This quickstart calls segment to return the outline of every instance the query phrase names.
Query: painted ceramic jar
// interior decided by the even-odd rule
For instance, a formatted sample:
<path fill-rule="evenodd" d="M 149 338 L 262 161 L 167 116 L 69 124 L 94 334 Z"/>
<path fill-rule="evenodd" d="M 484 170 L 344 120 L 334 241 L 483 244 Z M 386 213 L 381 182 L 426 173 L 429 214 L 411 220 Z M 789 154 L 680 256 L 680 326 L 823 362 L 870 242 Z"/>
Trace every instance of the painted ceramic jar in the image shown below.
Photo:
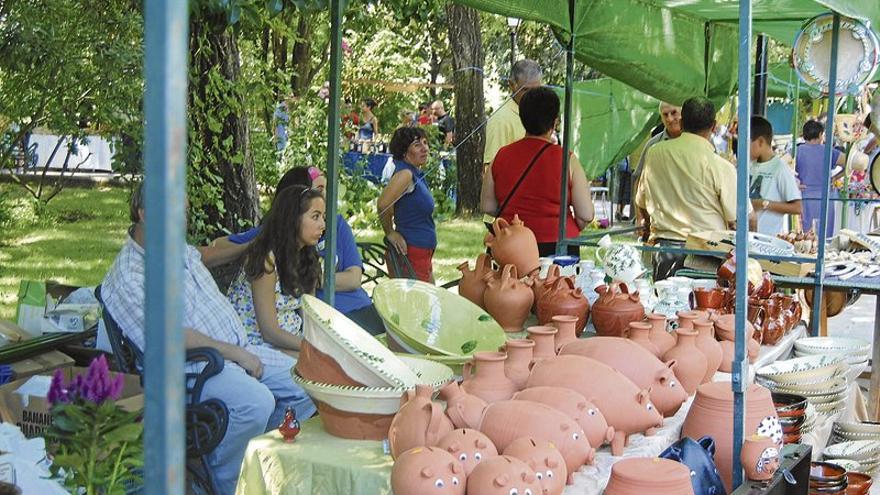
<path fill-rule="evenodd" d="M 484 277 L 488 285 L 484 294 L 485 308 L 502 327 L 505 332 L 521 332 L 523 324 L 529 314 L 533 301 L 534 295 L 530 287 L 525 282 L 518 280 L 517 269 L 514 265 L 509 264 L 504 266 L 500 277 L 496 277 L 488 272 Z"/>
<path fill-rule="evenodd" d="M 494 234 L 487 234 L 483 243 L 490 248 L 492 256 L 499 265 L 503 266 L 509 264 L 515 265 L 519 273 L 523 276 L 528 276 L 540 267 L 538 246 L 534 233 L 524 225 L 516 214 L 509 224 L 504 218 L 497 218 L 493 224 Z"/>
<path fill-rule="evenodd" d="M 776 443 L 769 437 L 758 435 L 752 435 L 745 439 L 741 452 L 741 462 L 747 479 L 754 481 L 766 481 L 771 479 L 780 466 L 780 450 Z"/>
<path fill-rule="evenodd" d="M 640 302 L 638 292 L 630 294 L 625 284 L 613 283 L 608 286 L 602 286 L 597 289 L 600 295 L 592 309 L 593 323 L 597 334 L 601 336 L 614 336 L 621 337 L 631 321 L 641 321 L 644 317 L 644 308 Z"/>
<path fill-rule="evenodd" d="M 492 268 L 491 260 L 487 254 L 483 253 L 478 256 L 474 270 L 470 270 L 467 262 L 462 263 L 458 267 L 462 275 L 459 283 L 458 290 L 459 294 L 472 302 L 485 309 L 484 300 L 484 293 L 487 286 L 486 275 L 491 273 L 493 277 L 498 275 Z"/>
<path fill-rule="evenodd" d="M 505 375 L 505 362 L 507 358 L 507 354 L 499 352 L 491 352 L 481 351 L 474 353 L 472 360 L 465 363 L 462 370 L 463 381 L 462 388 L 468 393 L 479 397 L 488 403 L 509 399 L 517 390 L 515 383 Z M 473 368 L 476 368 L 476 374 L 473 374 Z"/>
<path fill-rule="evenodd" d="M 691 293 L 689 288 L 676 286 L 668 280 L 664 280 L 655 283 L 654 287 L 657 297 L 657 302 L 654 307 L 653 311 L 664 315 L 669 320 L 673 320 L 677 319 L 677 311 L 689 311 L 691 307 L 689 298 Z"/>
<path fill-rule="evenodd" d="M 597 258 L 601 260 L 606 274 L 614 281 L 619 281 L 631 284 L 646 272 L 642 264 L 640 252 L 634 247 L 628 244 L 614 244 L 610 236 L 606 235 L 599 241 L 596 253 Z"/>
<path fill-rule="evenodd" d="M 706 357 L 696 346 L 697 331 L 680 329 L 676 331 L 678 337 L 676 346 L 671 349 L 664 356 L 665 361 L 676 360 L 675 372 L 682 386 L 689 395 L 693 395 L 702 381 L 707 371 L 708 363 Z"/>

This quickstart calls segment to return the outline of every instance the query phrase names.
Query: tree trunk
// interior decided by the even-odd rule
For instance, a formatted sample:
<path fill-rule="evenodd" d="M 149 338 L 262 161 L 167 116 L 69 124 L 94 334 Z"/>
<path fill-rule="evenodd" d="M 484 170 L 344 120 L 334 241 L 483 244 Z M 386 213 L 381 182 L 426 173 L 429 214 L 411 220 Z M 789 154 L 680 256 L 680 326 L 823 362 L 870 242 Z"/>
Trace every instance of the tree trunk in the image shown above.
<path fill-rule="evenodd" d="M 456 210 L 459 215 L 471 215 L 479 212 L 479 205 L 483 166 L 482 162 L 485 142 L 485 133 L 482 125 L 485 119 L 483 77 L 481 72 L 467 68 L 484 66 L 479 13 L 475 10 L 453 2 L 446 5 L 448 20 L 450 46 L 453 58 L 455 93 L 456 104 L 455 109 L 456 126 L 455 135 L 457 150 L 458 189 Z"/>
<path fill-rule="evenodd" d="M 293 95 L 298 96 L 302 96 L 306 91 L 311 83 L 313 75 L 312 70 L 313 29 L 315 21 L 310 14 L 304 12 L 300 12 L 297 28 L 296 40 L 293 49 L 291 83 L 291 90 Z"/>

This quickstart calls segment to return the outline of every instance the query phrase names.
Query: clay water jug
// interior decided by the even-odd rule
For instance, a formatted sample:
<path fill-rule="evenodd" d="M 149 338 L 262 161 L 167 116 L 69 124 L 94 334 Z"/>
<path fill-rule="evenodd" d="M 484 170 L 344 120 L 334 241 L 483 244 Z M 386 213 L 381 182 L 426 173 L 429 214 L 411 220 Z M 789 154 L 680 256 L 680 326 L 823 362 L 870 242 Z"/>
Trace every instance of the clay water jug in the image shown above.
<path fill-rule="evenodd" d="M 412 390 L 408 390 L 401 399 L 401 407 L 392 420 L 388 438 L 390 443 L 392 456 L 395 460 L 404 452 L 414 447 L 435 446 L 443 436 L 454 430 L 451 420 L 444 415 L 440 405 L 432 401 L 433 388 L 428 385 L 419 384 Z"/>
<path fill-rule="evenodd" d="M 659 357 L 661 355 L 658 347 L 650 339 L 650 333 L 653 327 L 652 327 L 651 323 L 644 321 L 638 321 L 634 322 L 630 322 L 626 337 L 638 344 L 646 349 L 654 355 Z"/>
<path fill-rule="evenodd" d="M 675 346 L 676 340 L 675 336 L 667 331 L 667 320 L 665 315 L 658 313 L 652 313 L 647 315 L 647 319 L 652 327 L 649 336 L 650 340 L 657 346 L 661 356 L 665 354 L 670 349 Z"/>
<path fill-rule="evenodd" d="M 694 328 L 694 321 L 698 319 L 701 315 L 697 312 L 688 310 L 684 311 L 679 311 L 675 314 L 678 318 L 678 329 L 693 330 Z"/>
<path fill-rule="evenodd" d="M 492 269 L 491 260 L 487 254 L 483 253 L 478 256 L 474 270 L 470 270 L 468 261 L 457 266 L 462 275 L 459 284 L 459 294 L 472 302 L 485 309 L 484 302 L 484 295 L 487 285 L 485 278 L 486 274 L 491 273 L 495 276 L 498 274 Z"/>
<path fill-rule="evenodd" d="M 541 297 L 551 288 L 553 284 L 560 276 L 560 266 L 551 263 L 548 269 L 545 277 L 541 278 L 539 272 L 533 273 L 530 277 L 532 280 L 532 288 L 534 295 L 534 303 L 532 309 L 533 312 L 537 313 L 537 304 Z"/>
<path fill-rule="evenodd" d="M 752 435 L 745 439 L 741 452 L 741 464 L 745 472 L 746 478 L 753 481 L 766 481 L 771 479 L 780 466 L 780 452 L 777 445 L 770 437 L 758 435 Z"/>
<path fill-rule="evenodd" d="M 541 325 L 551 324 L 553 316 L 560 315 L 569 315 L 577 317 L 576 335 L 580 336 L 586 326 L 590 310 L 589 303 L 581 289 L 575 288 L 573 280 L 569 277 L 561 277 L 556 279 L 550 288 L 544 292 L 537 304 L 537 312 L 538 320 Z"/>
<path fill-rule="evenodd" d="M 532 362 L 537 362 L 546 359 L 556 357 L 556 349 L 555 339 L 558 331 L 555 327 L 547 326 L 532 326 L 527 328 L 528 339 L 534 341 L 535 345 L 533 349 L 533 353 Z"/>
<path fill-rule="evenodd" d="M 517 389 L 513 381 L 505 375 L 505 362 L 507 358 L 506 353 L 481 351 L 474 353 L 472 360 L 465 363 L 462 370 L 463 380 L 462 387 L 467 393 L 478 396 L 488 403 L 510 399 Z M 476 367 L 476 374 L 473 374 L 473 367 Z"/>
<path fill-rule="evenodd" d="M 722 350 L 722 359 L 719 367 L 719 371 L 727 373 L 731 373 L 732 369 L 732 364 L 735 354 L 735 345 L 733 341 L 724 340 L 724 341 L 719 342 Z M 748 339 L 747 344 L 747 355 L 750 363 L 754 363 L 758 356 L 760 351 L 760 345 L 753 339 Z"/>
<path fill-rule="evenodd" d="M 677 329 L 676 332 L 678 336 L 676 346 L 671 349 L 664 356 L 664 361 L 676 360 L 675 374 L 684 388 L 688 395 L 693 395 L 705 376 L 707 368 L 707 360 L 705 356 L 696 346 L 696 342 L 697 332 L 692 330 Z"/>
<path fill-rule="evenodd" d="M 561 347 L 568 343 L 578 340 L 578 335 L 576 331 L 578 320 L 577 316 L 565 315 L 556 315 L 551 318 L 551 325 L 555 327 L 557 331 L 555 338 L 555 345 L 557 353 Z"/>
<path fill-rule="evenodd" d="M 707 360 L 707 369 L 702 381 L 704 383 L 711 381 L 718 369 L 721 363 L 723 352 L 720 343 L 714 338 L 714 324 L 708 320 L 702 319 L 698 319 L 693 322 L 694 327 L 698 334 L 696 341 L 696 346 L 705 356 Z"/>
<path fill-rule="evenodd" d="M 530 373 L 529 367 L 533 358 L 533 350 L 535 346 L 535 342 L 529 339 L 509 339 L 499 350 L 507 353 L 507 359 L 504 364 L 505 374 L 515 385 L 517 390 L 523 389 Z"/>
<path fill-rule="evenodd" d="M 592 309 L 593 321 L 597 335 L 622 337 L 625 330 L 630 322 L 643 320 L 645 313 L 637 291 L 629 294 L 626 284 L 613 283 L 609 285 L 597 288 L 600 295 Z"/>
<path fill-rule="evenodd" d="M 524 225 L 517 215 L 509 222 L 503 218 L 497 218 L 493 224 L 493 233 L 487 234 L 483 243 L 490 248 L 492 256 L 499 265 L 503 266 L 509 264 L 515 265 L 519 273 L 523 276 L 528 276 L 540 267 L 538 246 L 534 233 Z"/>
<path fill-rule="evenodd" d="M 485 274 L 484 279 L 488 284 L 484 295 L 485 308 L 503 328 L 505 332 L 522 332 L 522 326 L 528 315 L 533 302 L 534 295 L 530 287 L 525 283 L 519 280 L 517 268 L 512 263 L 504 266 L 500 278 L 496 278 L 490 273 Z"/>
<path fill-rule="evenodd" d="M 478 396 L 466 393 L 461 387 L 458 382 L 452 381 L 440 389 L 439 396 L 447 405 L 445 412 L 456 428 L 477 428 L 484 410 L 488 405 L 485 401 Z"/>

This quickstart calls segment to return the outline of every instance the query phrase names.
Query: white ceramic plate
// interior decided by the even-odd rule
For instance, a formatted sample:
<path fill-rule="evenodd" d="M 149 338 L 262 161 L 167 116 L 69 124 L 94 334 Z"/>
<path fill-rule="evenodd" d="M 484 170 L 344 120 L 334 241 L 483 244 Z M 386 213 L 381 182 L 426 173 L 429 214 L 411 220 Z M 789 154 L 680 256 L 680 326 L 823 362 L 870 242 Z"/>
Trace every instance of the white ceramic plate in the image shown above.
<path fill-rule="evenodd" d="M 871 352 L 871 343 L 862 339 L 843 337 L 809 337 L 795 341 L 794 346 L 796 350 L 806 352 L 813 354 L 828 353 L 864 354 L 866 355 Z"/>
<path fill-rule="evenodd" d="M 841 400 L 835 402 L 816 404 L 817 411 L 821 414 L 829 415 L 837 412 L 843 409 L 846 404 L 846 400 Z"/>
<path fill-rule="evenodd" d="M 847 387 L 846 377 L 842 376 L 837 376 L 815 383 L 803 383 L 781 384 L 768 380 L 758 380 L 771 390 L 786 393 L 791 393 L 808 397 L 812 397 L 831 394 L 838 394 L 846 391 Z"/>
<path fill-rule="evenodd" d="M 880 435 L 880 423 L 845 422 L 836 422 L 833 428 L 836 430 L 857 433 L 864 433 Z"/>
<path fill-rule="evenodd" d="M 801 382 L 829 378 L 834 375 L 838 364 L 842 362 L 843 358 L 835 356 L 816 355 L 780 361 L 763 367 L 757 370 L 757 375 L 779 382 Z"/>
<path fill-rule="evenodd" d="M 853 459 L 859 461 L 880 458 L 880 441 L 864 440 L 854 441 L 845 442 L 829 446 L 824 449 L 823 454 L 826 457 L 834 458 Z"/>

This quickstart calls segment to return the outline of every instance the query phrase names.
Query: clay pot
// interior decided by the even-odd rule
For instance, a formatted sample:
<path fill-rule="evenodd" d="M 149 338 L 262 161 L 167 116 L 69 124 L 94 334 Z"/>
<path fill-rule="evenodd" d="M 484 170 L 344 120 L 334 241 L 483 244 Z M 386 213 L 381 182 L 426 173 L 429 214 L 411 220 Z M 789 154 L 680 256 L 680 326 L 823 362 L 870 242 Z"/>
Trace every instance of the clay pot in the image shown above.
<path fill-rule="evenodd" d="M 535 341 L 528 339 L 511 339 L 506 341 L 504 345 L 499 350 L 507 353 L 507 359 L 504 364 L 505 374 L 514 384 L 517 390 L 523 389 L 530 373 L 530 365 L 533 359 L 533 352 L 535 345 Z"/>
<path fill-rule="evenodd" d="M 657 346 L 661 356 L 673 347 L 676 342 L 676 337 L 667 331 L 667 321 L 665 315 L 658 313 L 652 313 L 647 315 L 647 320 L 653 326 L 649 335 L 650 340 Z"/>
<path fill-rule="evenodd" d="M 484 279 L 488 284 L 484 296 L 485 308 L 503 328 L 505 332 L 521 332 L 523 323 L 528 316 L 534 297 L 532 290 L 526 284 L 518 279 L 517 268 L 513 265 L 507 264 L 504 268 L 499 279 L 490 273 L 485 274 Z"/>
<path fill-rule="evenodd" d="M 765 312 L 763 306 L 756 300 L 753 304 L 753 300 L 750 298 L 748 306 L 747 315 L 747 320 L 753 327 L 758 328 L 762 327 L 765 316 Z M 758 332 L 759 334 L 762 332 Z"/>
<path fill-rule="evenodd" d="M 707 288 L 698 287 L 693 290 L 695 297 L 697 308 L 702 309 L 714 309 L 718 310 L 722 308 L 724 301 L 724 297 L 725 293 L 723 289 L 718 287 L 709 289 Z"/>
<path fill-rule="evenodd" d="M 592 309 L 593 321 L 597 335 L 622 337 L 629 323 L 633 321 L 641 321 L 645 316 L 644 308 L 641 303 L 637 291 L 630 294 L 625 284 L 613 283 L 610 285 L 597 287 L 597 291 L 600 295 Z"/>
<path fill-rule="evenodd" d="M 342 438 L 356 440 L 369 440 L 380 441 L 388 438 L 390 428 L 394 415 L 355 413 L 337 409 L 323 402 L 315 400 L 315 403 L 325 429 L 330 435 Z"/>
<path fill-rule="evenodd" d="M 394 416 L 388 434 L 392 457 L 396 459 L 400 454 L 414 447 L 433 446 L 444 436 L 454 429 L 452 423 L 449 418 L 445 416 L 440 405 L 432 401 L 433 388 L 428 385 L 419 384 L 412 390 L 408 390 L 401 400 L 401 408 Z"/>
<path fill-rule="evenodd" d="M 725 340 L 720 342 L 722 353 L 722 359 L 718 371 L 728 373 L 732 373 L 732 364 L 735 354 L 735 342 Z M 747 342 L 747 356 L 750 363 L 754 363 L 758 356 L 760 351 L 760 345 L 753 339 L 749 339 Z"/>
<path fill-rule="evenodd" d="M 568 388 L 548 386 L 541 386 L 526 389 L 515 394 L 512 400 L 525 400 L 545 404 L 566 414 L 577 422 L 583 430 L 591 446 L 597 448 L 606 443 L 610 443 L 614 435 L 614 429 L 608 425 L 602 413 L 595 404 L 589 401 L 581 394 Z"/>
<path fill-rule="evenodd" d="M 576 335 L 580 336 L 586 326 L 590 310 L 589 302 L 580 289 L 575 287 L 572 277 L 559 277 L 537 302 L 537 312 L 538 320 L 541 325 L 550 324 L 555 315 L 570 315 L 578 318 L 576 326 Z"/>
<path fill-rule="evenodd" d="M 792 306 L 793 317 L 795 321 L 795 325 L 801 322 L 803 309 L 801 303 L 799 298 L 796 293 L 793 297 Z"/>
<path fill-rule="evenodd" d="M 466 429 L 456 429 L 445 436 L 438 442 L 437 447 L 447 451 L 451 454 L 461 463 L 464 468 L 466 475 L 470 475 L 474 468 L 481 462 L 496 456 L 499 454 L 496 448 L 489 438 L 477 430 L 468 428 Z"/>
<path fill-rule="evenodd" d="M 576 316 L 566 315 L 556 315 L 551 318 L 551 325 L 555 327 L 557 331 L 555 338 L 555 345 L 557 352 L 563 346 L 571 342 L 577 341 L 579 336 L 576 330 L 578 319 Z"/>
<path fill-rule="evenodd" d="M 533 313 L 537 313 L 537 304 L 541 297 L 551 288 L 553 284 L 560 276 L 560 266 L 555 264 L 551 263 L 545 278 L 539 278 L 539 272 L 533 272 L 530 277 L 532 281 L 532 288 L 534 295 L 534 303 L 532 309 Z"/>
<path fill-rule="evenodd" d="M 555 339 L 558 332 L 557 328 L 549 326 L 532 326 L 527 328 L 528 339 L 534 341 L 535 345 L 533 349 L 533 354 L 532 361 L 535 362 L 556 356 L 556 348 Z"/>
<path fill-rule="evenodd" d="M 540 483 L 543 495 L 561 495 L 564 490 L 568 476 L 564 458 L 555 445 L 547 441 L 532 437 L 521 437 L 513 441 L 504 451 L 503 454 L 523 461 L 531 468 Z"/>
<path fill-rule="evenodd" d="M 694 330 L 694 322 L 701 317 L 700 313 L 693 311 L 679 311 L 675 313 L 678 318 L 678 329 L 690 330 Z"/>
<path fill-rule="evenodd" d="M 706 373 L 708 365 L 708 361 L 705 356 L 696 346 L 696 338 L 698 335 L 697 331 L 686 330 L 679 328 L 676 332 L 678 336 L 676 347 L 674 347 L 664 355 L 664 361 L 676 360 L 675 372 L 682 386 L 689 395 L 693 395 L 702 381 Z"/>
<path fill-rule="evenodd" d="M 528 276 L 540 267 L 538 246 L 534 233 L 524 225 L 517 215 L 515 215 L 509 224 L 504 218 L 497 218 L 493 224 L 494 234 L 486 234 L 484 244 L 490 248 L 492 256 L 499 265 L 503 266 L 509 264 L 515 265 L 519 273 L 523 276 Z"/>
<path fill-rule="evenodd" d="M 693 323 L 698 335 L 696 341 L 696 346 L 705 356 L 707 360 L 707 369 L 702 381 L 704 383 L 711 381 L 713 377 L 718 370 L 723 356 L 723 352 L 719 343 L 714 336 L 714 324 L 708 320 L 702 319 L 698 319 Z"/>
<path fill-rule="evenodd" d="M 729 382 L 714 382 L 701 385 L 685 420 L 681 434 L 682 437 L 699 438 L 709 434 L 716 442 L 715 461 L 719 473 L 728 491 L 731 491 L 732 442 L 731 427 L 733 420 L 733 393 Z M 746 392 L 745 419 L 745 435 L 759 434 L 771 437 L 781 450 L 783 436 L 769 390 L 753 383 Z"/>
<path fill-rule="evenodd" d="M 684 464 L 664 458 L 650 458 L 637 457 L 620 460 L 612 466 L 610 479 L 604 493 L 606 495 L 640 495 L 649 493 L 653 495 L 693 495 L 694 493 L 690 477 L 690 471 Z"/>
<path fill-rule="evenodd" d="M 497 495 L 524 494 L 527 490 L 535 495 L 541 493 L 541 486 L 535 475 L 535 471 L 530 468 L 525 462 L 511 456 L 501 455 L 480 463 L 468 478 L 466 494 L 471 495 Z M 426 491 L 423 495 L 432 492 Z"/>
<path fill-rule="evenodd" d="M 477 396 L 466 393 L 457 382 L 453 381 L 440 388 L 439 397 L 446 402 L 446 414 L 452 422 L 455 428 L 477 428 L 479 424 L 483 412 L 488 405 L 483 399 Z"/>
<path fill-rule="evenodd" d="M 855 472 L 846 472 L 847 484 L 847 495 L 868 495 L 873 482 L 872 476 L 866 474 Z"/>
<path fill-rule="evenodd" d="M 762 343 L 765 345 L 774 345 L 785 335 L 785 319 L 782 313 L 782 306 L 774 299 L 767 299 L 764 303 L 766 314 L 762 327 Z"/>
<path fill-rule="evenodd" d="M 785 333 L 787 334 L 794 326 L 796 322 L 794 317 L 793 308 L 793 303 L 794 299 L 790 296 L 783 296 L 779 298 L 785 323 Z"/>
<path fill-rule="evenodd" d="M 733 341 L 735 338 L 735 314 L 727 314 L 716 317 L 714 321 L 715 335 L 718 340 L 722 340 Z M 761 336 L 761 332 L 748 321 L 746 321 L 746 333 L 747 337 L 756 340 Z"/>
<path fill-rule="evenodd" d="M 468 393 L 479 397 L 488 403 L 509 399 L 517 390 L 515 383 L 505 375 L 505 362 L 507 358 L 507 354 L 499 352 L 489 352 L 481 351 L 474 353 L 471 361 L 465 363 L 462 370 L 463 381 L 462 388 Z M 476 367 L 476 375 L 472 374 L 472 368 Z"/>
<path fill-rule="evenodd" d="M 464 262 L 457 267 L 460 271 L 462 276 L 458 288 L 459 295 L 463 296 L 475 304 L 485 309 L 484 302 L 484 293 L 487 286 L 485 276 L 490 273 L 494 276 L 498 275 L 492 268 L 491 259 L 487 254 L 482 253 L 477 258 L 474 270 L 470 270 L 468 262 Z"/>
<path fill-rule="evenodd" d="M 650 339 L 650 334 L 653 327 L 650 323 L 643 321 L 636 321 L 628 323 L 627 338 L 632 341 L 643 347 L 654 355 L 659 357 L 661 355 L 658 347 Z"/>
<path fill-rule="evenodd" d="M 442 495 L 464 495 L 466 487 L 466 475 L 463 466 L 449 453 L 442 449 L 435 447 L 418 447 L 405 451 L 398 457 L 393 466 L 390 479 L 392 490 L 395 495 L 423 495 L 427 493 Z"/>
<path fill-rule="evenodd" d="M 769 437 L 757 435 L 752 435 L 745 439 L 741 452 L 741 462 L 747 479 L 754 481 L 766 481 L 771 479 L 780 466 L 780 452 L 775 442 Z"/>

